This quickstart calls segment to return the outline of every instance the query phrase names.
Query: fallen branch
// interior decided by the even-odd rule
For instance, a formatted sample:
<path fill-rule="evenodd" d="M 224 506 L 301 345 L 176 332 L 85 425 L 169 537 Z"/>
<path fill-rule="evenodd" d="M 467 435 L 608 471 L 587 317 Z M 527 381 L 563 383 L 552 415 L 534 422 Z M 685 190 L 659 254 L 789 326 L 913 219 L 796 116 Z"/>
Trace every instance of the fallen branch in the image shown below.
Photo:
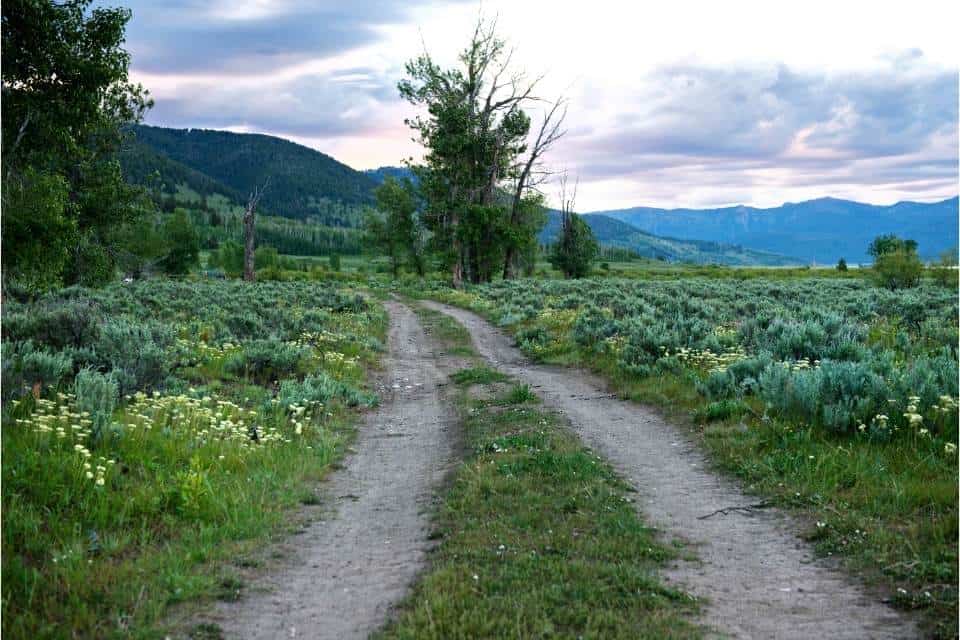
<path fill-rule="evenodd" d="M 732 506 L 719 509 L 709 514 L 703 516 L 699 516 L 697 519 L 702 520 L 707 519 L 716 515 L 726 515 L 730 513 L 737 512 L 743 513 L 745 515 L 753 515 L 756 510 L 767 508 L 773 505 L 769 502 L 765 501 L 763 502 L 741 506 Z"/>

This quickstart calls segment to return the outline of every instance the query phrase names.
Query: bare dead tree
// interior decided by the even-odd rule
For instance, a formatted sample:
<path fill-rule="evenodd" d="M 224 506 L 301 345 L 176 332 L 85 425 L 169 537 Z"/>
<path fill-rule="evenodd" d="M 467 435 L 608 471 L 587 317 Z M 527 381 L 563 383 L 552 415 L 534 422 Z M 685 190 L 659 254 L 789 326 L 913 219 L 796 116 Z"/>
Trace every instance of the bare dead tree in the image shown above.
<path fill-rule="evenodd" d="M 567 101 L 562 97 L 556 100 L 545 113 L 537 135 L 526 159 L 518 168 L 519 173 L 516 179 L 511 205 L 510 223 L 513 228 L 521 223 L 521 206 L 523 197 L 526 192 L 533 190 L 546 179 L 549 173 L 539 167 L 543 155 L 552 145 L 566 134 L 566 130 L 562 128 L 567 112 Z M 513 243 L 506 248 L 502 278 L 507 279 L 514 277 L 517 249 Z"/>
<path fill-rule="evenodd" d="M 251 282 L 255 281 L 255 215 L 258 204 L 269 185 L 270 179 L 268 177 L 261 186 L 256 187 L 249 197 L 247 205 L 243 216 L 244 238 L 244 265 L 243 280 Z"/>

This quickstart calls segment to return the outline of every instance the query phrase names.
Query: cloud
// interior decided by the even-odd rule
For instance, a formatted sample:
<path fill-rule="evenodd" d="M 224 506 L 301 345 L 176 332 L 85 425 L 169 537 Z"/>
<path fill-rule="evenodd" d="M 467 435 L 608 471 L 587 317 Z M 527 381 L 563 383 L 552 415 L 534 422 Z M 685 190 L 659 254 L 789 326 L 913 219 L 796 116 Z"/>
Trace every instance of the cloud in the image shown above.
<path fill-rule="evenodd" d="M 956 192 L 958 153 L 958 70 L 934 66 L 918 48 L 885 52 L 876 63 L 855 70 L 827 71 L 821 61 L 803 66 L 757 61 L 723 64 L 650 62 L 648 68 L 613 54 L 587 37 L 578 53 L 591 63 L 574 72 L 561 65 L 557 86 L 572 97 L 566 135 L 546 161 L 580 176 L 582 200 L 586 206 L 646 204 L 696 205 L 778 198 L 798 200 L 806 192 L 877 200 L 879 194 L 951 195 Z M 222 128 L 267 133 L 303 141 L 358 167 L 400 163 L 401 158 L 418 152 L 402 122 L 413 110 L 399 99 L 396 88 L 404 60 L 419 51 L 422 21 L 427 39 L 450 36 L 434 53 L 452 56 L 475 8 L 450 0 L 435 7 L 428 1 L 352 0 L 346 2 L 267 0 L 133 0 L 128 37 L 133 77 L 151 89 L 157 101 L 146 122 L 165 126 Z M 682 42 L 682 33 L 669 45 L 681 55 L 692 47 L 722 54 L 725 43 Z M 565 47 L 547 36 L 526 48 Z M 438 18 L 443 7 L 451 8 L 460 22 Z M 643 58 L 642 43 L 626 43 L 639 58 Z"/>
<path fill-rule="evenodd" d="M 136 69 L 149 73 L 190 73 L 245 74 L 270 72 L 310 60 L 330 57 L 378 41 L 380 26 L 404 20 L 410 7 L 419 3 L 399 3 L 386 0 L 351 0 L 343 2 L 300 2 L 284 1 L 269 3 L 242 1 L 217 3 L 201 0 L 156 3 L 149 0 L 136 0 L 130 4 L 134 14 L 128 32 L 129 45 Z"/>
<path fill-rule="evenodd" d="M 573 128 L 561 153 L 586 181 L 633 180 L 646 186 L 668 184 L 677 194 L 711 185 L 719 189 L 761 187 L 773 180 L 783 188 L 838 184 L 899 185 L 905 192 L 915 185 L 955 191 L 957 177 L 958 113 L 958 79 L 956 71 L 928 67 L 916 50 L 891 59 L 880 69 L 840 73 L 796 71 L 784 65 L 718 68 L 693 65 L 664 66 L 637 80 L 633 93 L 616 99 L 617 112 L 607 115 L 607 126 Z"/>
<path fill-rule="evenodd" d="M 377 128 L 377 124 L 396 102 L 396 81 L 391 74 L 374 69 L 353 68 L 326 73 L 306 75 L 280 82 L 265 82 L 260 88 L 223 82 L 199 82 L 159 100 L 147 118 L 148 122 L 180 127 L 241 128 L 283 136 L 322 138 L 356 134 Z"/>

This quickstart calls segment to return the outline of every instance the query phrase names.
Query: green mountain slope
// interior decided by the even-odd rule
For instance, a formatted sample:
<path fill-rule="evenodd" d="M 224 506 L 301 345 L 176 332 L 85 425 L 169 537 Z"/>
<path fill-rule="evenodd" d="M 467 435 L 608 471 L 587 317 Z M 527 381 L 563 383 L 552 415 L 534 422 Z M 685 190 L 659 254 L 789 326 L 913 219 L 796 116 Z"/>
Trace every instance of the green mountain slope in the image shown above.
<path fill-rule="evenodd" d="M 669 261 L 699 264 L 748 265 L 797 265 L 800 261 L 789 257 L 772 253 L 747 249 L 735 244 L 693 240 L 684 240 L 658 236 L 644 232 L 622 221 L 604 215 L 586 214 L 582 218 L 591 228 L 601 245 L 629 249 L 643 257 Z M 552 243 L 560 232 L 560 213 L 550 209 L 547 223 L 540 235 L 541 243 Z"/>
<path fill-rule="evenodd" d="M 148 126 L 138 126 L 133 129 L 137 146 L 149 148 L 160 158 L 158 170 L 172 174 L 177 166 L 189 168 L 226 187 L 234 199 L 240 199 L 269 178 L 270 184 L 262 199 L 263 207 L 276 215 L 298 219 L 313 218 L 325 225 L 355 227 L 360 223 L 363 207 L 373 203 L 372 190 L 377 184 L 374 179 L 345 165 L 322 153 L 283 139 L 260 134 L 239 134 L 221 131 L 193 129 L 172 129 Z M 143 175 L 147 167 L 148 156 L 143 151 L 135 158 L 141 163 L 133 172 Z M 165 160 L 173 161 L 176 165 L 169 165 Z M 187 183 L 182 179 L 176 183 Z"/>

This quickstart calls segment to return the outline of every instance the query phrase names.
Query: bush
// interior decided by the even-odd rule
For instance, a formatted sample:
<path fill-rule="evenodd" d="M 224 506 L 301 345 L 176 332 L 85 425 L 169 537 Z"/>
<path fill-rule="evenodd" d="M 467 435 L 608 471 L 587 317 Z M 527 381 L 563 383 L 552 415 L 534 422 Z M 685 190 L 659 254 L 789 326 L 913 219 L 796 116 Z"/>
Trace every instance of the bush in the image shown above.
<path fill-rule="evenodd" d="M 956 291 L 958 286 L 958 267 L 957 249 L 952 249 L 942 253 L 938 262 L 931 265 L 931 273 L 935 281 L 944 286 Z"/>
<path fill-rule="evenodd" d="M 113 375 L 104 375 L 92 369 L 84 368 L 79 371 L 75 379 L 74 390 L 78 409 L 89 413 L 91 422 L 91 444 L 96 445 L 108 430 L 112 422 L 112 416 L 118 397 L 119 387 Z"/>
<path fill-rule="evenodd" d="M 919 283 L 923 270 L 923 265 L 915 251 L 911 252 L 905 249 L 899 249 L 879 255 L 874 265 L 874 277 L 878 284 L 892 290 L 914 287 Z"/>
<path fill-rule="evenodd" d="M 136 391 L 156 387 L 165 379 L 169 371 L 169 363 L 167 359 L 167 348 L 173 344 L 173 331 L 169 326 L 153 321 L 136 320 L 124 317 L 107 319 L 101 327 L 100 334 L 93 348 L 101 368 L 111 368 L 122 396 Z"/>
<path fill-rule="evenodd" d="M 190 270 L 199 265 L 199 237 L 196 230 L 187 216 L 186 210 L 178 207 L 164 226 L 164 237 L 168 246 L 167 251 L 161 262 L 162 267 L 167 274 L 174 275 L 186 275 Z"/>
<path fill-rule="evenodd" d="M 294 405 L 305 406 L 314 402 L 326 404 L 333 399 L 339 399 L 349 407 L 360 406 L 370 407 L 376 404 L 377 400 L 375 395 L 365 393 L 354 387 L 337 380 L 322 372 L 318 374 L 306 376 L 302 381 L 286 380 L 281 383 L 278 395 L 279 404 L 286 408 Z"/>
<path fill-rule="evenodd" d="M 21 395 L 37 385 L 41 391 L 58 386 L 62 380 L 72 373 L 73 363 L 67 355 L 36 347 L 32 341 L 3 344 L 2 363 L 2 376 L 3 398 L 8 399 Z"/>
<path fill-rule="evenodd" d="M 225 370 L 229 373 L 240 376 L 245 375 L 257 382 L 263 384 L 297 373 L 302 359 L 308 355 L 309 349 L 298 345 L 282 341 L 274 337 L 268 339 L 254 340 L 246 343 L 242 352 L 231 355 L 224 364 Z"/>
<path fill-rule="evenodd" d="M 103 320 L 98 308 L 93 304 L 83 301 L 69 301 L 56 305 L 51 305 L 20 312 L 6 314 L 3 320 L 3 331 L 4 339 L 12 341 L 31 340 L 52 349 L 61 350 L 69 346 L 78 347 L 91 344 L 96 340 L 99 333 L 97 324 Z"/>

